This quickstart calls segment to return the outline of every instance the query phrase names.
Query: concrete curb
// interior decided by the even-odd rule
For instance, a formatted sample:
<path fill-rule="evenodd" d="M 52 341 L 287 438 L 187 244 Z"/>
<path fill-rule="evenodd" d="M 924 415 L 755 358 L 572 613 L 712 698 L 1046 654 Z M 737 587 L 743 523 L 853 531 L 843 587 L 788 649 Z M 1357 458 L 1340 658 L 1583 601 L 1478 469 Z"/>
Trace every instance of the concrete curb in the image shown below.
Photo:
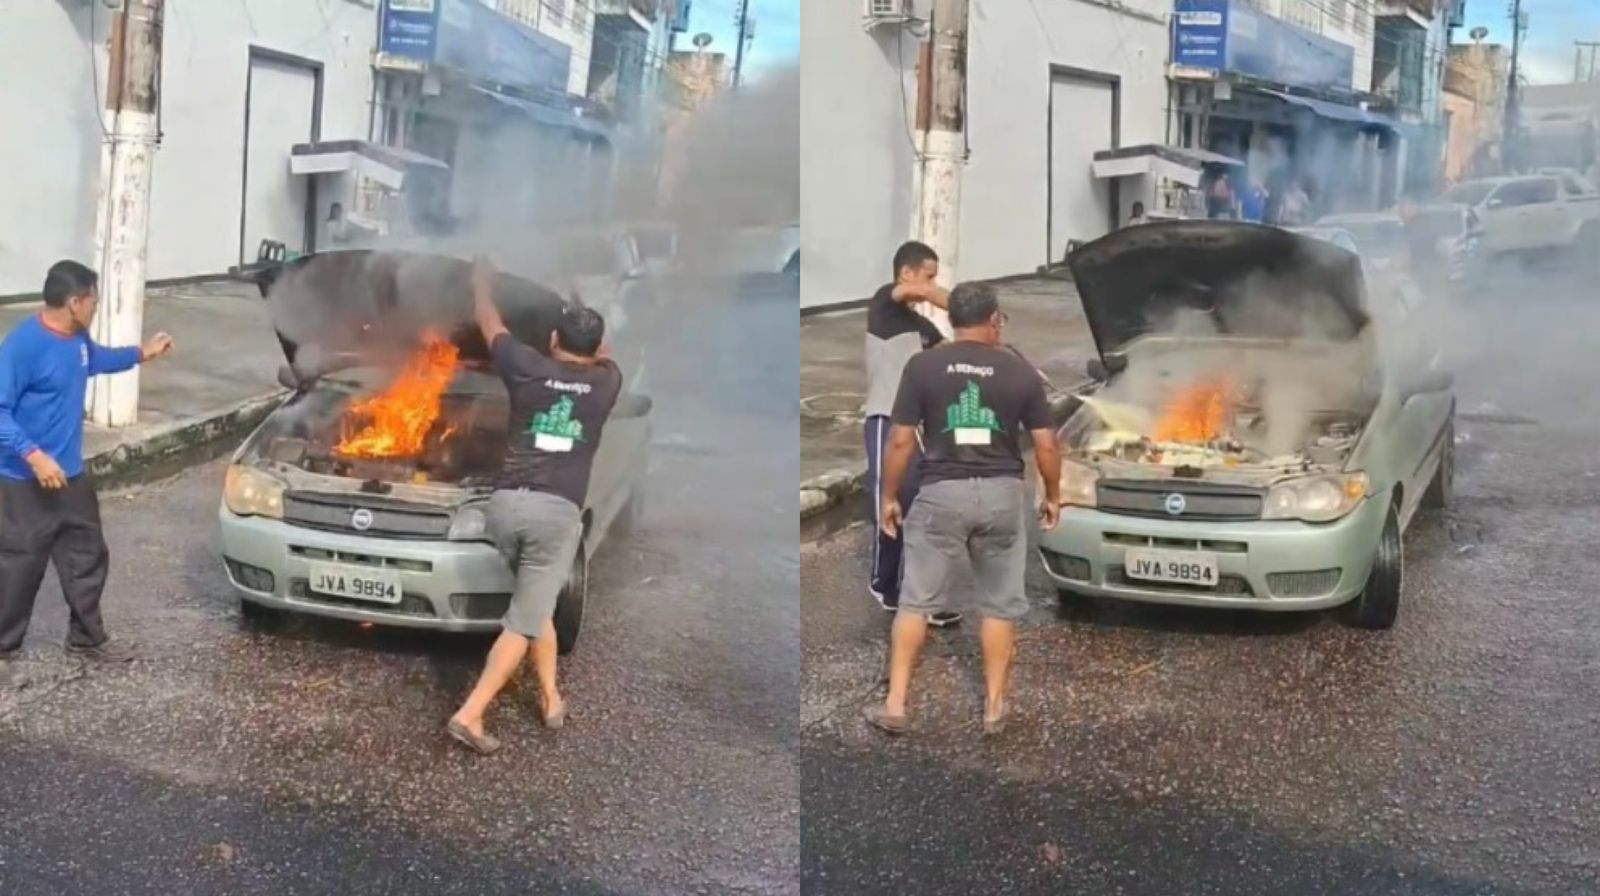
<path fill-rule="evenodd" d="M 866 471 L 832 470 L 802 482 L 800 486 L 800 519 L 804 521 L 822 514 L 849 501 L 864 491 L 866 480 Z M 1063 419 L 1075 399 L 1074 393 L 1089 383 L 1085 382 L 1077 385 L 1070 390 L 1051 399 L 1051 415 L 1059 420 Z"/>
<path fill-rule="evenodd" d="M 152 427 L 146 431 L 86 459 L 86 471 L 99 487 L 120 486 L 175 472 L 170 467 L 253 429 L 283 402 L 289 393 L 280 389 L 272 393 L 256 396 L 214 411 Z"/>

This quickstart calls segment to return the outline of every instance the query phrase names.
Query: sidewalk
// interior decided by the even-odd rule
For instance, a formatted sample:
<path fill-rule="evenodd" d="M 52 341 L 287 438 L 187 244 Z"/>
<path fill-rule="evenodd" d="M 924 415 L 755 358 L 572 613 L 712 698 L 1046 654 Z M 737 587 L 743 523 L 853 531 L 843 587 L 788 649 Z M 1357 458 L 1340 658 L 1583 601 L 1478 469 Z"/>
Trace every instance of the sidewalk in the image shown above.
<path fill-rule="evenodd" d="M 800 334 L 801 438 L 801 516 L 807 518 L 852 499 L 861 491 L 865 472 L 861 404 L 864 392 L 863 352 L 865 309 L 856 309 L 833 314 L 802 318 Z M 998 284 L 1001 305 L 1009 317 L 1006 338 L 1051 380 L 1053 400 L 1086 381 L 1085 364 L 1095 353 L 1071 282 L 1052 278 L 1032 278 Z"/>
<path fill-rule="evenodd" d="M 253 284 L 225 282 L 166 288 L 150 291 L 143 321 L 146 336 L 165 330 L 174 338 L 176 349 L 171 355 L 141 368 L 140 418 L 134 426 L 112 430 L 86 423 L 84 451 L 89 473 L 102 480 L 121 478 L 133 470 L 248 430 L 275 407 L 283 392 L 275 373 L 284 360 L 269 323 L 266 306 Z M 42 308 L 39 303 L 0 305 L 0 333 Z"/>

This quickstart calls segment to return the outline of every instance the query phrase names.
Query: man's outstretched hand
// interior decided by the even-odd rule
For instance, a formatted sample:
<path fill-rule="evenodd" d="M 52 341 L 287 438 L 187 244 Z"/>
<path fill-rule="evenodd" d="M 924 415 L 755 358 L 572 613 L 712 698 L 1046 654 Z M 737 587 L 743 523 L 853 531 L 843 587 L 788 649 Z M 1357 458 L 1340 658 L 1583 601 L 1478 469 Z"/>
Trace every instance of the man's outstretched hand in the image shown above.
<path fill-rule="evenodd" d="M 170 353 L 174 347 L 174 342 L 171 336 L 164 332 L 159 332 L 150 338 L 141 348 L 141 361 L 150 361 Z"/>

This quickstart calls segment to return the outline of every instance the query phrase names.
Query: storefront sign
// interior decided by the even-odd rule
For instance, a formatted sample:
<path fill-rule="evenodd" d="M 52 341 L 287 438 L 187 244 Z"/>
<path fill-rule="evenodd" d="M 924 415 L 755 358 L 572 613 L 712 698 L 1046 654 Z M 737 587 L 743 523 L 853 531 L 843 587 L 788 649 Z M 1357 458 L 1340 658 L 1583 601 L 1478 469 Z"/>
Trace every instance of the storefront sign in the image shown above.
<path fill-rule="evenodd" d="M 1241 0 L 1175 0 L 1172 59 L 1174 66 L 1246 75 L 1281 84 L 1320 89 L 1350 90 L 1353 86 L 1354 48 L 1254 10 Z"/>
<path fill-rule="evenodd" d="M 380 12 L 380 30 L 379 53 L 382 57 L 426 63 L 432 61 L 435 54 L 438 31 L 438 17 L 437 0 L 383 0 Z"/>
<path fill-rule="evenodd" d="M 443 8 L 439 23 L 436 61 L 481 81 L 527 89 L 549 89 L 565 92 L 571 63 L 571 50 L 564 43 L 520 25 L 474 0 L 437 0 Z"/>

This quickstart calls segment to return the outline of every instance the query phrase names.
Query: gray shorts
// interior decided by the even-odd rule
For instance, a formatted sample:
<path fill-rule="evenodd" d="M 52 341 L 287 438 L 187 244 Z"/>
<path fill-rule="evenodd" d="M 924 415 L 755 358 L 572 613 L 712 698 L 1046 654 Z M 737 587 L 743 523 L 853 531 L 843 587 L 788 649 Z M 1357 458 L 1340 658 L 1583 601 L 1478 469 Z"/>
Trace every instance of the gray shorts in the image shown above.
<path fill-rule="evenodd" d="M 583 534 L 579 508 L 566 499 L 543 492 L 516 490 L 497 490 L 492 494 L 487 511 L 488 528 L 498 548 L 511 566 L 515 576 L 513 595 L 502 623 L 506 630 L 535 639 L 553 615 L 559 595 L 568 579 Z"/>
<path fill-rule="evenodd" d="M 1027 555 L 1028 496 L 1023 480 L 997 477 L 942 481 L 923 486 L 904 520 L 905 544 L 899 610 L 923 615 L 964 610 L 950 594 L 952 575 L 959 563 L 970 563 L 977 588 L 970 608 L 984 617 L 1013 621 L 1024 617 L 1029 609 L 1024 583 Z"/>

